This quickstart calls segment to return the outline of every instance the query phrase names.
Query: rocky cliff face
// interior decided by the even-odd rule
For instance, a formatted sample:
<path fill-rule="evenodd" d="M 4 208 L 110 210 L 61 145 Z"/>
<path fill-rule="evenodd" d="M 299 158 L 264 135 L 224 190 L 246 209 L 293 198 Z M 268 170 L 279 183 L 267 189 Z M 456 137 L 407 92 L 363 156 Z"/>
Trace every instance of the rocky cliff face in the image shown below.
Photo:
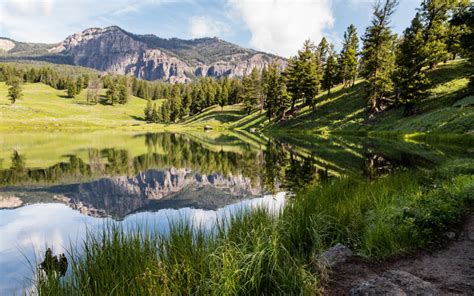
<path fill-rule="evenodd" d="M 119 74 L 130 74 L 142 79 L 151 80 L 158 79 L 171 82 L 184 82 L 195 77 L 206 76 L 218 77 L 223 76 L 243 76 L 249 74 L 254 67 L 260 70 L 273 62 L 278 62 L 282 68 L 286 65 L 286 60 L 275 56 L 240 47 L 216 38 L 206 38 L 190 40 L 172 39 L 164 39 L 151 35 L 136 35 L 125 31 L 118 27 L 113 26 L 105 28 L 93 28 L 71 35 L 59 44 L 49 49 L 49 53 L 68 56 L 75 65 L 93 68 L 103 71 Z"/>

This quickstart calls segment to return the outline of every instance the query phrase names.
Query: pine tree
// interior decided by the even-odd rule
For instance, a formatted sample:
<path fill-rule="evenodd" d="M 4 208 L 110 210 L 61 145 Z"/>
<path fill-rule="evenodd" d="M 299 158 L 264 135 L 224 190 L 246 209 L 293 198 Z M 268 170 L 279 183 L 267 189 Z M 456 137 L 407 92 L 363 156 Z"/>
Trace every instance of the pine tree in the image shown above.
<path fill-rule="evenodd" d="M 303 50 L 299 54 L 299 58 L 302 64 L 301 83 L 302 90 L 304 103 L 307 106 L 311 106 L 314 110 L 315 102 L 315 97 L 319 92 L 321 76 L 318 73 L 317 65 L 316 60 L 314 53 L 314 46 L 308 39 L 303 46 Z"/>
<path fill-rule="evenodd" d="M 167 123 L 171 122 L 170 121 L 170 110 L 169 101 L 166 101 L 161 107 L 161 114 L 162 122 Z"/>
<path fill-rule="evenodd" d="M 357 57 L 359 43 L 357 33 L 355 26 L 351 24 L 347 29 L 344 35 L 344 39 L 340 55 L 339 62 L 339 74 L 342 81 L 344 87 L 346 87 L 350 84 L 354 85 L 357 74 L 357 66 L 358 62 Z"/>
<path fill-rule="evenodd" d="M 303 96 L 302 91 L 300 87 L 300 78 L 301 68 L 299 60 L 295 57 L 293 57 L 288 60 L 286 72 L 287 84 L 287 89 L 291 96 L 291 110 L 294 110 L 295 108 L 296 101 Z"/>
<path fill-rule="evenodd" d="M 320 80 L 317 69 L 317 58 L 314 52 L 314 46 L 308 39 L 304 44 L 302 50 L 298 51 L 298 56 L 289 60 L 288 62 L 287 75 L 287 86 L 292 98 L 291 109 L 294 110 L 295 104 L 298 99 L 302 99 L 304 104 L 314 107 L 315 97 L 318 93 L 319 90 Z"/>
<path fill-rule="evenodd" d="M 162 122 L 162 118 L 159 111 L 157 106 L 155 102 L 153 105 L 153 108 L 151 110 L 150 121 L 154 123 Z"/>
<path fill-rule="evenodd" d="M 22 82 L 20 78 L 18 77 L 14 77 L 10 79 L 8 85 L 10 86 L 8 90 L 8 95 L 10 102 L 11 100 L 12 105 L 16 103 L 16 101 L 22 97 L 22 89 L 21 84 Z"/>
<path fill-rule="evenodd" d="M 243 92 L 242 94 L 244 103 L 244 107 L 245 111 L 249 114 L 254 106 L 256 106 L 260 100 L 261 93 L 260 76 L 257 69 L 253 67 L 251 74 L 243 78 Z"/>
<path fill-rule="evenodd" d="M 79 76 L 76 81 L 76 90 L 75 92 L 76 96 L 78 93 L 79 95 L 82 90 L 84 86 L 84 80 L 82 76 Z"/>
<path fill-rule="evenodd" d="M 337 59 L 336 54 L 334 50 L 334 47 L 331 45 L 329 50 L 327 59 L 324 71 L 323 82 L 323 87 L 327 90 L 329 95 L 331 88 L 335 85 L 337 78 Z"/>
<path fill-rule="evenodd" d="M 419 10 L 422 21 L 424 25 L 424 40 L 426 48 L 425 50 L 428 54 L 428 63 L 430 68 L 434 68 L 438 63 L 448 59 L 447 38 L 447 22 L 450 10 L 454 8 L 456 0 L 423 0 Z"/>
<path fill-rule="evenodd" d="M 459 23 L 454 20 L 459 16 L 463 14 L 469 10 L 470 0 L 456 0 L 455 4 L 449 13 L 450 17 L 448 21 L 448 26 L 446 40 L 446 48 L 449 55 L 448 59 L 454 60 L 457 56 L 462 55 L 462 51 L 461 38 L 465 33 L 469 31 L 468 26 L 464 23 Z"/>
<path fill-rule="evenodd" d="M 276 114 L 278 107 L 278 100 L 280 84 L 280 74 L 278 70 L 278 66 L 275 64 L 271 64 L 265 72 L 263 77 L 264 101 L 264 106 L 267 111 L 267 116 L 270 121 Z"/>
<path fill-rule="evenodd" d="M 147 104 L 144 110 L 145 120 L 148 122 L 152 122 L 153 120 L 153 114 L 152 114 L 155 108 L 152 105 L 152 103 L 150 99 L 148 99 L 147 102 Z"/>
<path fill-rule="evenodd" d="M 385 0 L 383 3 L 379 1 L 375 4 L 374 16 L 370 25 L 367 29 L 363 38 L 362 61 L 362 75 L 367 79 L 369 87 L 368 96 L 370 111 L 375 112 L 382 110 L 381 102 L 385 99 L 391 94 L 393 86 L 392 75 L 394 70 L 395 58 L 395 52 L 394 48 L 395 40 L 395 36 L 393 35 L 389 26 L 390 22 L 390 18 L 398 4 L 398 0 Z"/>
<path fill-rule="evenodd" d="M 460 44 L 465 55 L 468 59 L 468 66 L 467 66 L 470 78 L 469 87 L 470 92 L 474 94 L 474 4 L 471 2 L 470 6 L 463 11 L 458 11 L 454 17 L 452 21 L 455 25 L 459 26 L 463 25 L 467 28 L 460 37 Z"/>
<path fill-rule="evenodd" d="M 76 94 L 76 83 L 75 83 L 72 81 L 68 81 L 67 88 L 67 97 L 72 98 L 74 98 Z"/>
<path fill-rule="evenodd" d="M 228 103 L 228 101 L 229 93 L 227 85 L 223 85 L 221 95 L 219 100 L 219 104 L 223 111 L 224 105 L 225 107 Z"/>
<path fill-rule="evenodd" d="M 189 115 L 192 102 L 192 92 L 190 87 L 186 87 L 185 90 L 182 100 L 181 105 L 181 112 L 180 117 L 182 118 Z"/>
<path fill-rule="evenodd" d="M 168 101 L 170 106 L 170 120 L 171 122 L 175 122 L 180 119 L 179 118 L 181 107 L 181 99 L 179 86 L 175 85 L 172 90 L 172 96 L 170 100 Z"/>
<path fill-rule="evenodd" d="M 109 86 L 106 93 L 107 101 L 110 103 L 108 104 L 114 105 L 118 100 L 118 92 L 117 87 L 115 82 L 111 81 L 109 84 Z"/>
<path fill-rule="evenodd" d="M 129 91 L 125 83 L 119 83 L 117 87 L 117 95 L 118 103 L 121 104 L 125 104 L 128 102 L 129 98 Z"/>
<path fill-rule="evenodd" d="M 323 37 L 317 47 L 317 52 L 316 50 L 319 60 L 321 61 L 321 65 L 323 66 L 324 69 L 325 64 L 326 64 L 330 49 L 330 45 L 325 37 Z"/>
<path fill-rule="evenodd" d="M 411 26 L 404 31 L 403 39 L 401 41 L 398 48 L 397 60 L 396 61 L 397 69 L 395 73 L 395 78 L 397 93 L 397 101 L 401 104 L 406 106 L 408 112 L 410 108 L 416 100 L 420 100 L 424 95 L 429 82 L 423 70 L 422 70 L 427 64 L 427 56 L 426 47 L 424 45 L 424 38 L 423 34 L 424 30 L 420 15 L 417 13 L 415 17 L 412 21 Z"/>

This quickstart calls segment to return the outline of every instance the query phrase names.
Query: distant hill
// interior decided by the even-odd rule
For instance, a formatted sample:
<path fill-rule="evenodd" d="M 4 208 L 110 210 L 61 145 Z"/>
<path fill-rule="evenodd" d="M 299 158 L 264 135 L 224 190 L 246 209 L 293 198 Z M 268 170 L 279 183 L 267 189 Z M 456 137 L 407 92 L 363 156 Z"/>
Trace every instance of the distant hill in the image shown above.
<path fill-rule="evenodd" d="M 130 74 L 143 79 L 150 80 L 158 79 L 173 82 L 184 82 L 196 77 L 209 76 L 213 77 L 230 76 L 243 76 L 250 73 L 253 68 L 262 69 L 272 62 L 278 62 L 283 68 L 286 64 L 286 60 L 277 56 L 244 48 L 217 38 L 204 38 L 189 40 L 184 40 L 176 38 L 166 39 L 151 35 L 139 35 L 128 32 L 116 26 L 102 28 L 90 28 L 70 36 L 58 44 L 25 43 L 6 38 L 0 38 L 0 61 L 32 60 L 74 65 L 92 68 L 102 71 L 120 74 Z"/>

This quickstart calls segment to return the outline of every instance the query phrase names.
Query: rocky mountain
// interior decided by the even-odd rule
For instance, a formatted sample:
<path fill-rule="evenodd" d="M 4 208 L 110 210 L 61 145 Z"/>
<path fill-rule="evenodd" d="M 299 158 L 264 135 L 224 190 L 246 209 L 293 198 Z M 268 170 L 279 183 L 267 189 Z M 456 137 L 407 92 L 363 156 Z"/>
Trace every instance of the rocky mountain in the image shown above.
<path fill-rule="evenodd" d="M 286 65 L 286 60 L 277 56 L 244 48 L 217 38 L 204 38 L 189 40 L 184 40 L 176 38 L 166 39 L 151 35 L 139 35 L 130 33 L 116 26 L 102 28 L 90 28 L 70 36 L 60 43 L 55 45 L 22 43 L 0 37 L 0 60 L 6 60 L 27 59 L 69 64 L 93 68 L 101 71 L 119 74 L 130 74 L 142 79 L 151 80 L 158 79 L 171 82 L 184 82 L 196 77 L 209 76 L 213 77 L 228 76 L 243 76 L 250 73 L 253 68 L 260 70 L 272 62 L 278 62 L 282 68 Z"/>

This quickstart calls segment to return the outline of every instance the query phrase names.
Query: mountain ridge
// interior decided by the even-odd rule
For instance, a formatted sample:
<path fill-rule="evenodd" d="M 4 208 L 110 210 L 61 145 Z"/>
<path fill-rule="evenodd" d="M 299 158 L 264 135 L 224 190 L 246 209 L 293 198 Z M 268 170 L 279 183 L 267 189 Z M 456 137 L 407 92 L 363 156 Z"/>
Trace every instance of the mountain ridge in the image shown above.
<path fill-rule="evenodd" d="M 209 37 L 185 40 L 177 38 L 163 38 L 150 34 L 141 35 L 129 32 L 117 26 L 110 26 L 103 28 L 89 28 L 73 34 L 56 44 L 18 42 L 9 38 L 0 37 L 0 50 L 3 50 L 0 60 L 35 60 L 88 67 L 101 71 L 110 73 L 131 75 L 148 80 L 162 80 L 170 82 L 186 82 L 197 77 L 208 76 L 218 78 L 224 76 L 241 76 L 248 75 L 254 67 L 260 71 L 273 62 L 279 63 L 281 68 L 285 67 L 286 59 L 270 54 L 242 47 L 215 37 Z"/>

